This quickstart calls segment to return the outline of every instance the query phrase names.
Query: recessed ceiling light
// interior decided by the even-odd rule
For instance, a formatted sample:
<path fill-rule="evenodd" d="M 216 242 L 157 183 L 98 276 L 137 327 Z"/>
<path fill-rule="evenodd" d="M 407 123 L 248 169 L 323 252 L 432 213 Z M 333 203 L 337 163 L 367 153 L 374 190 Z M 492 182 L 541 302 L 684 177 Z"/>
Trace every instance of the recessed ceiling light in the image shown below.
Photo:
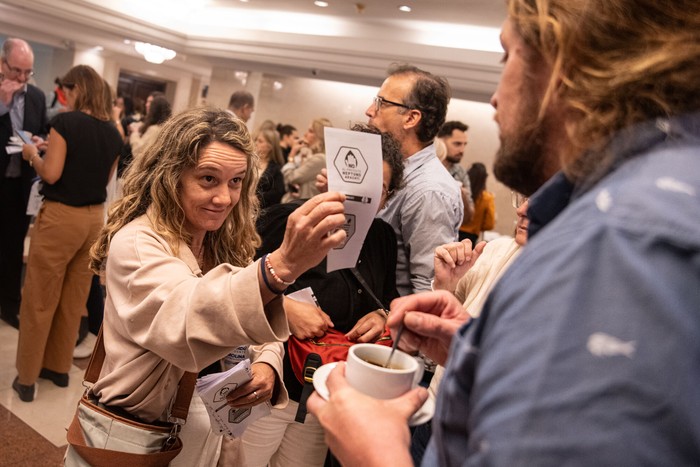
<path fill-rule="evenodd" d="M 318 6 L 323 8 L 329 6 L 329 3 L 325 1 L 316 0 L 315 2 L 314 0 L 314 5 Z"/>
<path fill-rule="evenodd" d="M 247 3 L 251 0 L 240 0 L 240 2 Z"/>
<path fill-rule="evenodd" d="M 404 5 L 402 5 L 398 7 L 399 10 L 403 12 L 411 12 L 412 10 L 410 6 Z"/>

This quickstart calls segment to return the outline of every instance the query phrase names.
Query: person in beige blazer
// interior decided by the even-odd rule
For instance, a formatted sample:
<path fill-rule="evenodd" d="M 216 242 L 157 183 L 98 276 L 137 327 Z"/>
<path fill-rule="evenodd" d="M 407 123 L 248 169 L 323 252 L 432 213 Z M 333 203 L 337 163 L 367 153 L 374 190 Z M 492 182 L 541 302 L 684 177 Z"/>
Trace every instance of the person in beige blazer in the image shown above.
<path fill-rule="evenodd" d="M 289 222 L 282 246 L 254 264 L 252 258 L 259 241 L 254 224 L 258 205 L 255 190 L 259 174 L 254 146 L 244 124 L 222 109 L 191 109 L 171 118 L 125 178 L 123 198 L 117 201 L 91 253 L 91 267 L 105 276 L 107 293 L 103 329 L 106 356 L 100 377 L 91 390 L 100 403 L 148 422 L 165 421 L 183 372 L 198 372 L 227 355 L 235 346 L 285 341 L 290 333 L 280 296 L 300 274 L 320 262 L 329 249 L 339 245 L 346 236 L 340 228 L 344 221 L 342 193 L 328 193 L 309 200 Z M 280 354 L 261 350 L 253 367 L 253 379 L 228 395 L 229 406 L 250 406 L 267 401 L 284 404 L 287 397 L 280 374 Z M 215 465 L 218 445 L 211 440 L 206 411 L 194 410 L 195 396 L 188 420 L 181 434 L 185 448 L 171 465 Z"/>

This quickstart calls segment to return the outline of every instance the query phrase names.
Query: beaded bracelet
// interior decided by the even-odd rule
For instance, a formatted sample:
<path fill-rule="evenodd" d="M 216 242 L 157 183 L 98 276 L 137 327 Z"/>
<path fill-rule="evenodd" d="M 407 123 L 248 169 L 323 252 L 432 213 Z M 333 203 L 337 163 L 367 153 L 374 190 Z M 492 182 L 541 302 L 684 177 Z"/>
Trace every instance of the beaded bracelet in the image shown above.
<path fill-rule="evenodd" d="M 267 255 L 264 255 L 260 262 L 260 268 L 262 277 L 267 288 L 273 293 L 277 295 L 280 295 L 284 293 L 284 290 L 278 290 L 272 287 L 269 282 L 267 276 L 265 269 L 265 265 L 267 257 Z"/>
<path fill-rule="evenodd" d="M 294 280 L 290 282 L 285 281 L 278 276 L 275 272 L 273 267 L 272 266 L 269 258 L 269 254 L 266 254 L 264 258 L 265 264 L 272 277 L 277 283 L 287 287 L 291 285 L 295 282 Z"/>

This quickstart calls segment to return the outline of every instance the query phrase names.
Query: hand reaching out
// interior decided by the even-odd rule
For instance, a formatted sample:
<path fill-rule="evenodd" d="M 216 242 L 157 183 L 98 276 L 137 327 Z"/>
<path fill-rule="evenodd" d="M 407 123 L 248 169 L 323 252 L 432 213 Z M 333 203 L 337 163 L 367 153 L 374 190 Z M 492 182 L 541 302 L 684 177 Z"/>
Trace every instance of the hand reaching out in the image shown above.
<path fill-rule="evenodd" d="M 278 276 L 288 281 L 294 280 L 304 272 L 320 263 L 330 249 L 339 245 L 344 241 L 346 236 L 345 231 L 341 228 L 345 222 L 344 205 L 345 196 L 341 193 L 335 192 L 329 192 L 314 196 L 288 216 L 283 242 L 280 247 L 268 256 Z"/>
<path fill-rule="evenodd" d="M 374 342 L 384 333 L 386 322 L 386 316 L 383 310 L 375 310 L 362 317 L 346 335 L 348 340 L 360 343 Z"/>
<path fill-rule="evenodd" d="M 323 336 L 329 327 L 333 327 L 334 325 L 329 316 L 320 309 L 314 305 L 301 302 L 285 297 L 284 300 L 284 308 L 286 312 L 291 333 L 298 339 L 305 339 Z"/>
<path fill-rule="evenodd" d="M 449 291 L 435 291 L 415 294 L 398 298 L 391 303 L 391 311 L 387 323 L 394 338 L 402 320 L 404 324 L 404 330 L 398 347 L 408 352 L 420 351 L 436 362 L 444 366 L 447 360 L 452 337 L 470 318 L 469 314 L 463 309 L 462 305 Z"/>

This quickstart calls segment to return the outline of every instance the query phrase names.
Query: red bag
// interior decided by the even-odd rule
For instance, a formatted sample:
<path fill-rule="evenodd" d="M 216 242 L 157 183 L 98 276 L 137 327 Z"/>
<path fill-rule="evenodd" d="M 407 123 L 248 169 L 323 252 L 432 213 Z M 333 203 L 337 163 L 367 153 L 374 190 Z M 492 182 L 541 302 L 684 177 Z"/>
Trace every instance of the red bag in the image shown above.
<path fill-rule="evenodd" d="M 314 338 L 303 340 L 298 339 L 292 335 L 288 340 L 287 353 L 290 360 L 293 371 L 296 377 L 303 386 L 304 383 L 303 371 L 305 361 L 308 354 L 313 353 L 320 355 L 323 364 L 347 360 L 349 347 L 357 343 L 348 340 L 342 332 L 331 328 L 321 337 Z M 393 344 L 388 327 L 385 331 L 375 343 L 382 345 L 390 346 Z"/>

